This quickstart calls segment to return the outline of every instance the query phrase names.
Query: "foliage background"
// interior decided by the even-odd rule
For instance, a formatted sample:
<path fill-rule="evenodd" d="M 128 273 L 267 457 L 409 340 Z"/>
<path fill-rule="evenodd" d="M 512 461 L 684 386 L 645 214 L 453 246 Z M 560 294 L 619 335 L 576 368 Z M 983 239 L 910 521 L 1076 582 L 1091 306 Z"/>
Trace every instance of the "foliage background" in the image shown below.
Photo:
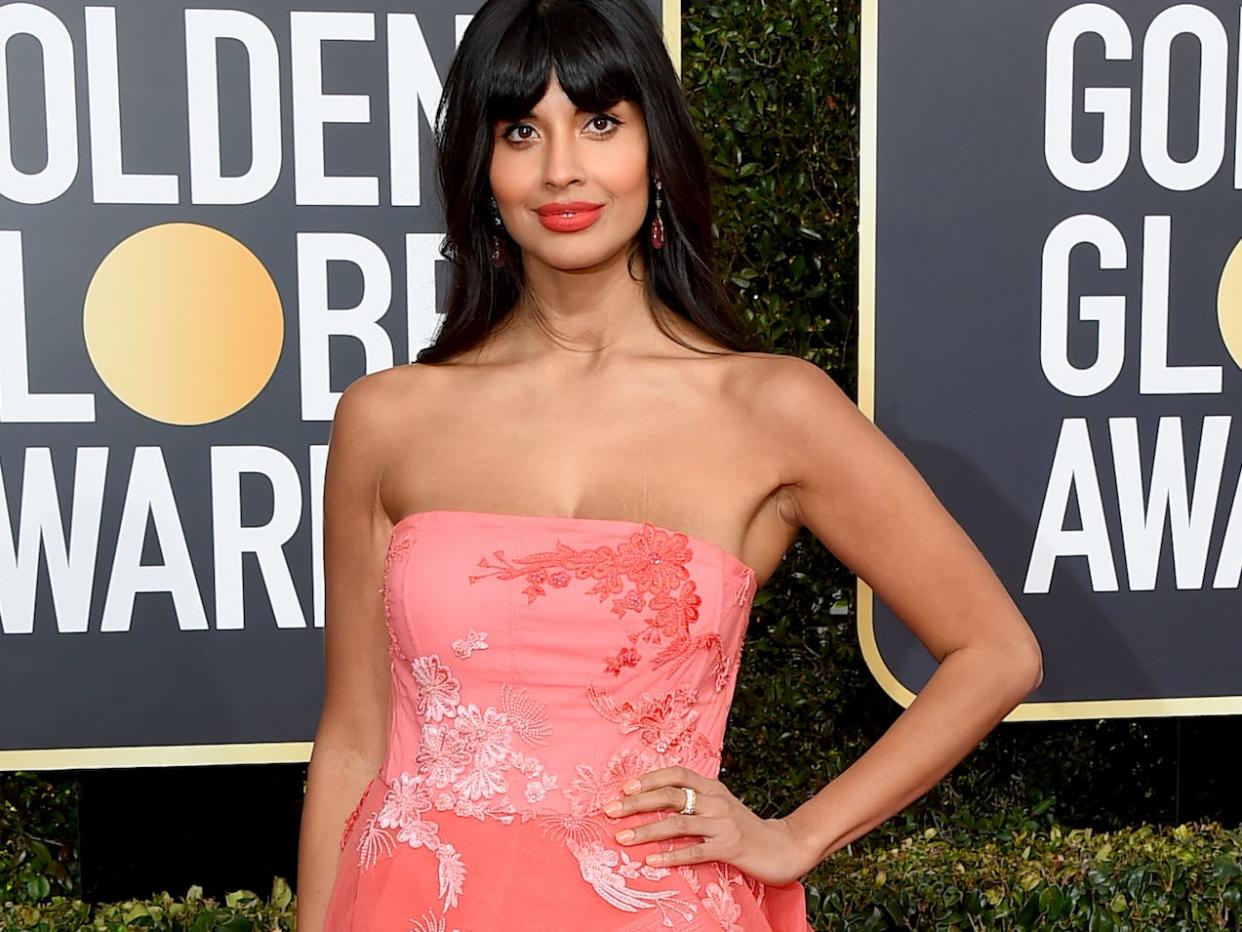
<path fill-rule="evenodd" d="M 1210 826 L 1202 836 L 1149 834 L 1173 821 L 1175 723 L 1160 720 L 1003 723 L 966 760 L 930 792 L 807 876 L 810 911 L 819 928 L 1122 928 L 1123 907 L 1171 911 L 1192 900 L 1198 918 L 1160 928 L 1224 928 L 1238 916 L 1237 839 Z M 685 3 L 683 24 L 683 84 L 712 163 L 718 243 L 726 273 L 741 303 L 772 350 L 812 359 L 857 398 L 857 307 L 860 0 L 724 0 Z M 871 679 L 858 648 L 852 574 L 805 529 L 756 601 L 730 724 L 721 778 L 762 816 L 781 815 L 793 809 L 857 758 L 902 712 Z M 277 877 L 267 900 L 241 890 L 220 903 L 195 890 L 181 900 L 88 907 L 74 901 L 78 888 L 74 773 L 0 775 L 0 904 L 0 928 L 24 928 L 290 928 L 289 888 Z M 1111 843 L 1091 847 L 1091 833 L 1139 826 L 1130 847 L 1166 865 L 1109 870 Z M 1049 859 L 1032 885 L 1006 885 L 1005 878 L 1023 873 L 1015 854 Z M 986 925 L 965 924 L 965 913 L 987 915 Z M 904 877 L 904 888 L 885 887 L 885 875 Z M 982 864 L 971 853 L 998 847 Z M 948 875 L 970 861 L 965 879 Z M 1203 851 L 1187 857 L 1192 841 Z"/>

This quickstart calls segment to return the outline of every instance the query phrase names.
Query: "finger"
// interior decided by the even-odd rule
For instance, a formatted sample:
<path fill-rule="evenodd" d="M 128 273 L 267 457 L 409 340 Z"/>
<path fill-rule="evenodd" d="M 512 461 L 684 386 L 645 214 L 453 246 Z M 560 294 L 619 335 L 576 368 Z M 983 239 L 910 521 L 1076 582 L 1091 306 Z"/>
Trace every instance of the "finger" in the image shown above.
<path fill-rule="evenodd" d="M 644 859 L 646 864 L 653 866 L 670 867 L 704 862 L 716 859 L 706 842 L 698 842 L 672 849 L 668 851 L 652 853 Z"/>
<path fill-rule="evenodd" d="M 696 816 L 673 815 L 617 832 L 614 836 L 618 842 L 625 845 L 634 845 L 655 841 L 689 836 L 697 840 L 706 840 L 712 837 L 720 828 L 717 820 Z"/>
<path fill-rule="evenodd" d="M 679 785 L 666 785 L 608 802 L 604 807 L 604 812 L 614 818 L 636 812 L 655 811 L 666 809 L 677 811 L 684 807 L 687 795 Z"/>
<path fill-rule="evenodd" d="M 632 779 L 622 787 L 622 792 L 629 795 L 664 786 L 689 786 L 699 793 L 710 792 L 715 781 L 685 767 L 676 766 L 653 770 Z"/>

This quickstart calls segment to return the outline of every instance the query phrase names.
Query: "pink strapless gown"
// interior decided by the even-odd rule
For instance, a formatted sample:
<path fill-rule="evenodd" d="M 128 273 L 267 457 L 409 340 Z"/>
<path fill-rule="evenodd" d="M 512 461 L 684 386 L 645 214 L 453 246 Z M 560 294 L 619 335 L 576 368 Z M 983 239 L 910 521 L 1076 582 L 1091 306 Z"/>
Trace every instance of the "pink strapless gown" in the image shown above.
<path fill-rule="evenodd" d="M 622 520 L 435 510 L 406 515 L 392 530 L 381 589 L 388 620 L 392 664 L 389 745 L 386 760 L 344 826 L 341 855 L 327 911 L 327 932 L 459 932 L 699 930 L 738 932 L 809 932 L 803 884 L 766 885 L 722 861 L 663 869 L 645 865 L 646 854 L 692 843 L 687 837 L 627 846 L 615 842 L 615 831 L 670 815 L 668 810 L 611 818 L 601 810 L 627 779 L 660 767 L 681 765 L 712 778 L 718 774 L 722 741 L 755 586 L 753 569 L 717 545 L 649 524 Z"/>

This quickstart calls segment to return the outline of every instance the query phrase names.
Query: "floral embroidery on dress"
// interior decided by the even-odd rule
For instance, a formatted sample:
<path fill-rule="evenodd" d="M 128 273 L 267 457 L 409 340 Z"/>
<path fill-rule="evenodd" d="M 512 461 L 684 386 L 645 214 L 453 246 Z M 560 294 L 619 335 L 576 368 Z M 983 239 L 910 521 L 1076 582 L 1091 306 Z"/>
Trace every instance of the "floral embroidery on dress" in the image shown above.
<path fill-rule="evenodd" d="M 391 834 L 378 825 L 379 819 L 379 812 L 374 812 L 368 818 L 361 833 L 357 847 L 359 854 L 358 864 L 363 870 L 374 866 L 380 854 L 391 855 L 396 850 Z"/>
<path fill-rule="evenodd" d="M 391 590 L 391 579 L 395 563 L 410 549 L 414 538 L 408 534 L 400 535 L 392 534 L 389 538 L 381 584 L 379 590 L 385 617 L 390 656 L 394 662 L 407 663 L 408 659 L 400 647 L 396 637 L 393 616 L 393 596 Z"/>
<path fill-rule="evenodd" d="M 608 545 L 579 550 L 558 542 L 555 550 L 531 554 L 511 562 L 504 557 L 503 551 L 495 551 L 493 555 L 501 564 L 492 567 L 485 556 L 478 565 L 492 572 L 468 577 L 471 583 L 491 575 L 504 580 L 525 577 L 528 586 L 522 591 L 528 596 L 528 605 L 547 593 L 544 585 L 564 589 L 573 578 L 597 580 L 588 593 L 598 595 L 601 602 L 622 592 L 624 577 L 629 579 L 637 586 L 637 592 L 663 596 L 677 589 L 689 575 L 685 567 L 692 557 L 686 535 L 667 531 L 645 523 L 628 540 L 614 548 Z M 633 594 L 614 603 L 614 611 L 639 610 Z"/>
<path fill-rule="evenodd" d="M 490 646 L 486 643 L 487 632 L 477 632 L 471 629 L 465 639 L 452 640 L 451 647 L 454 655 L 461 659 L 468 659 L 474 651 L 486 649 Z"/>
<path fill-rule="evenodd" d="M 530 698 L 525 688 L 521 687 L 515 688 L 506 683 L 501 686 L 503 711 L 517 733 L 528 743 L 534 745 L 546 745 L 551 731 L 547 718 L 546 707 Z"/>
<path fill-rule="evenodd" d="M 739 874 L 731 874 L 717 861 L 718 880 L 707 884 L 706 894 L 701 900 L 706 912 L 718 921 L 725 932 L 745 932 L 737 921 L 741 916 L 741 907 L 733 897 L 731 885 L 743 883 Z"/>
<path fill-rule="evenodd" d="M 742 581 L 735 593 L 733 600 L 734 606 L 741 606 L 745 604 L 747 595 L 748 595 L 755 580 L 755 575 L 752 568 L 746 566 Z"/>
<path fill-rule="evenodd" d="M 363 807 L 370 784 L 369 782 L 361 795 L 357 804 L 346 820 L 340 840 L 339 846 L 340 850 L 344 850 L 349 835 L 358 818 Z"/>
<path fill-rule="evenodd" d="M 593 708 L 603 717 L 618 724 L 622 734 L 638 733 L 642 741 L 661 755 L 669 754 L 680 757 L 680 752 L 713 756 L 717 751 L 697 729 L 698 712 L 694 707 L 698 701 L 697 689 L 681 687 L 657 697 L 643 693 L 637 702 L 626 701 L 617 705 L 609 695 L 592 682 L 587 688 L 587 697 Z M 661 766 L 681 762 L 677 760 L 662 762 Z"/>
<path fill-rule="evenodd" d="M 460 681 L 435 653 L 414 658 L 409 665 L 417 686 L 416 709 L 424 720 L 413 774 L 404 771 L 389 783 L 380 809 L 371 819 L 359 842 L 360 866 L 372 867 L 381 854 L 393 854 L 396 842 L 433 852 L 437 858 L 440 894 L 445 910 L 455 905 L 464 885 L 466 869 L 459 852 L 439 836 L 439 824 L 423 815 L 431 810 L 453 812 L 456 816 L 511 822 L 518 810 L 508 797 L 510 770 L 526 778 L 524 796 L 542 799 L 548 789 L 556 788 L 556 776 L 546 773 L 541 762 L 511 746 L 515 736 L 532 743 L 547 742 L 546 708 L 528 697 L 524 689 L 502 688 L 502 709 L 470 703 L 461 704 Z"/>
<path fill-rule="evenodd" d="M 381 856 L 392 856 L 399 844 L 433 853 L 437 860 L 440 898 L 444 912 L 458 904 L 468 872 L 459 852 L 440 835 L 440 823 L 427 816 L 435 811 L 505 823 L 539 820 L 545 835 L 565 844 L 578 862 L 581 875 L 608 904 L 625 911 L 658 908 L 666 926 L 674 915 L 688 921 L 700 905 L 678 897 L 678 889 L 646 890 L 630 886 L 628 880 L 658 881 L 672 874 L 671 869 L 648 866 L 605 844 L 600 819 L 615 821 L 601 812 L 605 802 L 619 796 L 623 783 L 662 764 L 679 760 L 677 750 L 711 743 L 696 731 L 695 690 L 679 689 L 660 697 L 642 696 L 638 702 L 615 703 L 602 689 L 591 692 L 591 700 L 600 712 L 618 723 L 623 733 L 637 733 L 647 747 L 616 751 L 598 774 L 590 765 L 577 764 L 573 781 L 563 788 L 537 758 L 514 747 L 515 737 L 531 745 L 546 744 L 551 734 L 546 707 L 532 699 L 525 688 L 502 684 L 500 708 L 463 701 L 460 681 L 435 653 L 414 658 L 409 664 L 417 686 L 416 708 L 423 720 L 414 773 L 403 771 L 390 781 L 379 809 L 370 816 L 357 842 L 360 868 L 372 868 Z M 570 812 L 535 808 L 556 788 L 570 805 Z M 525 779 L 522 808 L 512 802 L 510 782 L 518 775 Z"/>
<path fill-rule="evenodd" d="M 433 912 L 428 912 L 421 917 L 411 919 L 413 924 L 408 932 L 447 932 L 446 920 L 442 917 L 436 916 Z M 451 932 L 460 932 L 455 927 Z"/>
<path fill-rule="evenodd" d="M 446 717 L 454 717 L 460 696 L 460 681 L 449 672 L 448 668 L 442 665 L 437 654 L 416 657 L 410 665 L 418 689 L 417 710 L 428 722 L 437 722 Z"/>
<path fill-rule="evenodd" d="M 587 593 L 597 595 L 602 603 L 612 597 L 612 612 L 620 618 L 645 611 L 653 613 L 643 619 L 644 628 L 626 633 L 627 642 L 614 655 L 603 658 L 605 672 L 618 676 L 625 667 L 636 667 L 642 659 L 638 643 L 662 645 L 651 661 L 653 669 L 671 663 L 670 672 L 677 670 L 698 651 L 707 651 L 712 657 L 713 686 L 719 693 L 726 685 L 730 671 L 719 634 L 692 635 L 690 627 L 698 618 L 702 600 L 686 566 L 694 556 L 687 536 L 645 523 L 614 548 L 608 545 L 579 549 L 557 542 L 555 549 L 509 559 L 502 550 L 493 551 L 494 564 L 485 555 L 477 564 L 490 572 L 467 576 L 471 585 L 488 576 L 503 580 L 524 578 L 528 604 L 547 594 L 548 588 L 565 589 L 574 578 L 596 580 Z M 742 605 L 751 583 L 749 571 L 735 597 L 736 604 Z"/>
<path fill-rule="evenodd" d="M 600 774 L 587 764 L 575 765 L 576 778 L 568 786 L 560 791 L 570 804 L 573 815 L 582 818 L 602 814 L 604 805 L 610 800 L 622 796 L 621 787 L 629 780 L 659 767 L 660 758 L 652 751 L 645 748 L 641 750 L 624 749 L 613 754 Z"/>
<path fill-rule="evenodd" d="M 712 862 L 716 868 L 717 880 L 708 883 L 705 892 L 694 868 L 686 865 L 677 867 L 678 872 L 694 894 L 705 893 L 700 899 L 705 911 L 715 919 L 726 932 L 744 932 L 743 928 L 738 924 L 742 911 L 731 890 L 732 885 L 745 883 L 753 893 L 758 886 L 756 906 L 762 906 L 764 885 L 743 872 L 738 871 L 725 862 Z"/>
<path fill-rule="evenodd" d="M 652 868 L 632 860 L 627 852 L 608 849 L 599 841 L 581 844 L 571 841 L 567 844 L 578 862 L 581 875 L 606 902 L 623 911 L 634 912 L 642 908 L 658 907 L 666 925 L 670 924 L 668 917 L 669 910 L 675 912 L 684 920 L 692 919 L 697 905 L 677 897 L 677 890 L 669 889 L 648 891 L 628 887 L 626 879 L 641 876 L 650 880 L 661 879 L 672 872 L 666 868 Z"/>

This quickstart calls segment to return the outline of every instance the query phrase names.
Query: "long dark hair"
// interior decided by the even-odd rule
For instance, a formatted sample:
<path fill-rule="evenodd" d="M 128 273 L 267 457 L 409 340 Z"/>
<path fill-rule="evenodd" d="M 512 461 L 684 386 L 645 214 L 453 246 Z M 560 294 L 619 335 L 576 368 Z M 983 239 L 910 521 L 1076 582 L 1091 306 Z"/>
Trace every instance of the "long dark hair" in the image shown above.
<path fill-rule="evenodd" d="M 601 112 L 626 99 L 642 111 L 649 141 L 649 172 L 663 184 L 664 249 L 654 250 L 647 237 L 655 199 L 627 254 L 627 266 L 641 252 L 645 263 L 644 296 L 649 310 L 657 299 L 732 351 L 757 351 L 763 348 L 732 305 L 715 264 L 708 166 L 673 66 L 665 50 L 658 23 L 641 0 L 487 0 L 469 24 L 449 68 L 435 120 L 438 159 L 437 178 L 447 231 L 439 252 L 453 267 L 446 310 L 434 342 L 415 355 L 418 363 L 438 363 L 480 344 L 515 308 L 524 291 L 521 251 L 502 229 L 492 227 L 489 174 L 496 120 L 520 120 L 543 98 L 551 72 L 577 108 Z M 501 236 L 507 262 L 497 269 L 490 262 L 492 230 Z M 681 345 L 695 350 L 668 330 L 657 314 L 657 327 Z"/>

